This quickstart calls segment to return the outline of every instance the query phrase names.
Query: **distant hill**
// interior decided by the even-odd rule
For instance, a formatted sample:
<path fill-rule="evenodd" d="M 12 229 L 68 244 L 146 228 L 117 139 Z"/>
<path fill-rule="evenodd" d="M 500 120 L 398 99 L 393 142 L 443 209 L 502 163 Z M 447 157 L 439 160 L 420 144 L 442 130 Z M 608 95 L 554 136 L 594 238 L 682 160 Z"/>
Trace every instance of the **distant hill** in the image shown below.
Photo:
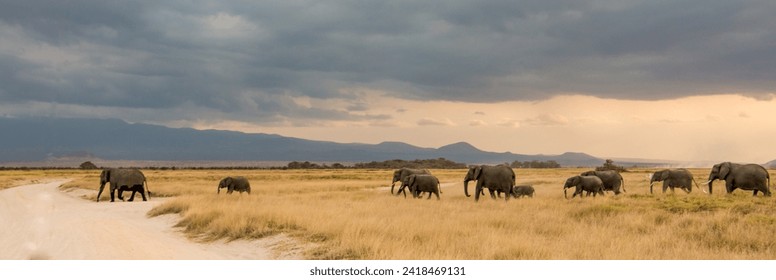
<path fill-rule="evenodd" d="M 776 160 L 771 160 L 773 161 L 770 161 L 764 164 L 764 167 L 769 168 L 776 168 Z"/>
<path fill-rule="evenodd" d="M 407 160 L 443 158 L 469 164 L 490 164 L 537 160 L 542 161 L 554 160 L 563 166 L 598 166 L 605 160 L 582 153 L 566 153 L 559 155 L 529 155 L 483 151 L 465 142 L 455 143 L 437 148 L 423 148 L 400 142 L 386 142 L 375 144 L 341 143 L 308 140 L 271 134 L 251 133 L 217 130 L 198 130 L 187 128 L 171 128 L 157 125 L 141 124 L 132 124 L 116 119 L 65 119 L 43 118 L 0 118 L 0 131 L 4 132 L 0 140 L 0 162 L 27 162 L 83 155 L 93 161 L 97 159 L 112 160 L 178 161 L 281 161 L 362 162 L 398 159 Z"/>

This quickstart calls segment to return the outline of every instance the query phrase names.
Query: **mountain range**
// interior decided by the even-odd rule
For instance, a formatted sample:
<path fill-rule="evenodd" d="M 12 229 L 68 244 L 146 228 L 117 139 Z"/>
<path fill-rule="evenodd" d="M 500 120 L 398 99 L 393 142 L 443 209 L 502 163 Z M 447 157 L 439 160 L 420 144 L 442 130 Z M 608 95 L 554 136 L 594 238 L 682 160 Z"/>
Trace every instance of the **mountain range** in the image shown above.
<path fill-rule="evenodd" d="M 490 152 L 481 150 L 464 141 L 436 148 L 417 147 L 403 142 L 385 142 L 377 144 L 342 143 L 308 140 L 271 134 L 249 133 L 221 130 L 199 130 L 188 128 L 172 128 L 158 125 L 131 123 L 116 119 L 34 118 L 18 118 L 0 117 L 0 162 L 28 162 L 43 161 L 60 158 L 91 158 L 107 160 L 158 161 L 273 161 L 278 162 L 301 161 L 326 162 L 363 162 L 402 159 L 406 160 L 440 158 L 470 164 L 493 164 L 517 161 L 555 161 L 564 166 L 599 166 L 606 160 L 588 154 L 567 152 L 559 155 L 529 155 L 506 152 Z M 635 164 L 646 166 L 662 165 L 660 162 L 640 162 Z M 626 162 L 616 162 L 622 165 L 631 165 Z"/>

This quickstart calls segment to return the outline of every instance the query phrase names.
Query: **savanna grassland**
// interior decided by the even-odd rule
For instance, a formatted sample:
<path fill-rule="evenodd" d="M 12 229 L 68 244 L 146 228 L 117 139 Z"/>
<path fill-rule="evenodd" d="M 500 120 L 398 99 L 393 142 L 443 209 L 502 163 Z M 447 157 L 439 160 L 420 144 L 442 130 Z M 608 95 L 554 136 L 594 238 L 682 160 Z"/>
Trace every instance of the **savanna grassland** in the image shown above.
<path fill-rule="evenodd" d="M 390 196 L 391 170 L 144 170 L 155 199 L 164 195 L 166 201 L 147 213 L 150 217 L 168 214 L 180 215 L 179 227 L 192 238 L 199 241 L 261 238 L 282 233 L 309 245 L 304 257 L 311 259 L 598 259 L 776 259 L 776 197 L 752 197 L 750 192 L 738 190 L 731 195 L 724 194 L 724 183 L 716 181 L 714 194 L 710 196 L 695 188 L 691 194 L 678 190 L 676 194 L 663 194 L 658 182 L 654 194 L 649 194 L 648 174 L 652 170 L 636 170 L 624 173 L 626 193 L 616 196 L 608 191 L 606 196 L 564 199 L 562 187 L 566 178 L 581 173 L 584 169 L 516 169 L 518 184 L 531 183 L 537 189 L 534 198 L 511 199 L 507 202 L 486 197 L 475 203 L 473 197 L 464 197 L 462 179 L 467 170 L 431 170 L 443 184 L 441 201 Z M 251 182 L 252 194 L 216 195 L 217 183 L 223 176 L 245 175 Z M 98 189 L 99 171 L 77 171 L 78 178 L 62 187 Z M 709 169 L 692 169 L 697 181 L 702 184 L 708 176 Z"/>
<path fill-rule="evenodd" d="M 66 178 L 70 178 L 74 176 L 79 177 L 86 173 L 82 171 L 77 171 L 65 169 L 19 169 L 15 170 L 4 170 L 0 171 L 0 190 L 16 186 L 22 185 L 39 183 L 51 180 Z"/>

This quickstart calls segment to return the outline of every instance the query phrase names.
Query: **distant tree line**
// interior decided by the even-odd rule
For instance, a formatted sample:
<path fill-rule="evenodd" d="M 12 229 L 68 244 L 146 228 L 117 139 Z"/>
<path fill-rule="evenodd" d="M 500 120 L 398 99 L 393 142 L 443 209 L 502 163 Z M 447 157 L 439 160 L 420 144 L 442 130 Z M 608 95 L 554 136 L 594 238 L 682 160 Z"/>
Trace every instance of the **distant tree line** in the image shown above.
<path fill-rule="evenodd" d="M 560 164 L 553 160 L 545 161 L 541 161 L 534 160 L 530 161 L 526 161 L 522 162 L 518 161 L 513 161 L 510 165 L 510 167 L 515 168 L 560 168 L 561 166 Z"/>
<path fill-rule="evenodd" d="M 288 169 L 339 169 L 348 168 L 342 164 L 338 163 L 334 163 L 330 165 L 324 164 L 310 163 L 312 162 L 307 161 L 303 162 L 293 161 L 289 163 L 288 163 L 286 167 Z"/>
<path fill-rule="evenodd" d="M 455 162 L 441 157 L 436 159 L 420 159 L 409 161 L 397 159 L 384 161 L 380 162 L 374 161 L 367 163 L 356 163 L 353 168 L 385 169 L 396 169 L 406 167 L 406 168 L 429 169 L 462 169 L 467 168 L 467 164 Z"/>

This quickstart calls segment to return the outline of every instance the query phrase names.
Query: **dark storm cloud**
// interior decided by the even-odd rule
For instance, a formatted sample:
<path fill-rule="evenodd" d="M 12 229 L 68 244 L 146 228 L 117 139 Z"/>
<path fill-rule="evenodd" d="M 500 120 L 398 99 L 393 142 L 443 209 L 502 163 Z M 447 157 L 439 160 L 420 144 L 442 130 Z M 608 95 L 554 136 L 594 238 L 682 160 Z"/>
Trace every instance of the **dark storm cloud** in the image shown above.
<path fill-rule="evenodd" d="M 776 67 L 776 2 L 768 1 L 323 1 L 117 1 L 76 0 L 72 1 L 0 1 L 0 83 L 0 99 L 4 102 L 45 102 L 91 106 L 166 109 L 188 104 L 222 113 L 231 118 L 256 121 L 280 118 L 369 119 L 367 102 L 341 89 L 363 87 L 398 93 L 400 98 L 491 102 L 507 100 L 539 100 L 563 93 L 577 93 L 620 99 L 663 99 L 690 95 L 732 92 L 756 95 L 774 92 Z M 343 109 L 311 108 L 297 104 L 293 98 L 304 96 L 323 99 L 338 98 L 350 102 Z"/>

